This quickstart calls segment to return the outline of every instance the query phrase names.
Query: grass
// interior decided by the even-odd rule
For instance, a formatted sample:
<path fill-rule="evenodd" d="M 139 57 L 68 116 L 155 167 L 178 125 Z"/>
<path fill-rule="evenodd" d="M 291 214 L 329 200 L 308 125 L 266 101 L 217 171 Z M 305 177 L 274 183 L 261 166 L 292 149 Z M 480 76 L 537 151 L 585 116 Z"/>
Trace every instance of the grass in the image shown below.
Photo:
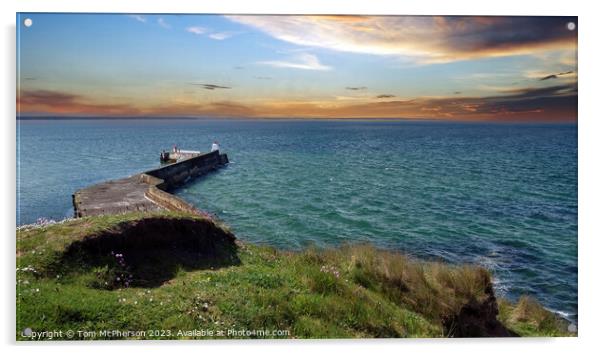
<path fill-rule="evenodd" d="M 357 245 L 325 250 L 310 248 L 302 252 L 289 252 L 238 242 L 226 227 L 206 218 L 171 212 L 152 214 L 132 214 L 83 218 L 44 227 L 19 229 L 17 236 L 17 340 L 30 340 L 21 333 L 26 327 L 36 332 L 50 330 L 75 331 L 73 339 L 104 339 L 125 337 L 103 335 L 102 330 L 119 330 L 129 338 L 152 339 L 203 338 L 324 338 L 423 337 L 460 336 L 476 332 L 462 332 L 467 305 L 495 304 L 489 273 L 482 268 L 418 261 L 400 254 L 376 249 L 368 245 Z M 519 335 L 566 336 L 566 325 L 530 298 L 523 298 L 516 305 L 500 299 L 499 324 Z M 96 335 L 83 336 L 85 330 Z M 70 339 L 62 335 L 53 339 Z"/>
<path fill-rule="evenodd" d="M 528 296 L 522 296 L 515 305 L 506 300 L 502 299 L 498 301 L 499 305 L 499 317 L 501 322 L 506 326 L 521 336 L 531 337 L 538 336 L 554 337 L 561 336 L 574 336 L 576 333 L 567 333 L 567 325 L 566 321 L 562 320 L 557 316 L 547 310 L 533 298 Z"/>

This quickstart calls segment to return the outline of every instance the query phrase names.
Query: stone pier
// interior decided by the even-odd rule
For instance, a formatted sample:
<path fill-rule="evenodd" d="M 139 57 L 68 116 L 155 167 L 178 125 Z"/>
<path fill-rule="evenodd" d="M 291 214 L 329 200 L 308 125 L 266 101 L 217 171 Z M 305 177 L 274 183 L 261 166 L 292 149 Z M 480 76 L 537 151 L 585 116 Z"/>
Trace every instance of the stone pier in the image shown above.
<path fill-rule="evenodd" d="M 214 170 L 228 163 L 228 156 L 215 151 L 188 158 L 180 161 L 128 177 L 101 183 L 76 191 L 73 195 L 74 217 L 80 217 L 109 214 L 119 214 L 128 212 L 165 210 L 182 211 L 198 213 L 198 209 L 181 199 L 173 195 L 169 191 L 188 182 L 192 179 Z"/>

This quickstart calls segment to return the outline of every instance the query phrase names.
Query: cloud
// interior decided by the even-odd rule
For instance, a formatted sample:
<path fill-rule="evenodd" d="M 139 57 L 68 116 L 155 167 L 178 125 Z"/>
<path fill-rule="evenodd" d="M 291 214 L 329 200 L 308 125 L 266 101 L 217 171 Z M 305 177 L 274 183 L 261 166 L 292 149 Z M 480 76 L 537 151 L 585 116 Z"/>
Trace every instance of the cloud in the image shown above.
<path fill-rule="evenodd" d="M 228 101 L 206 102 L 198 102 L 196 98 L 188 100 L 182 99 L 160 103 L 135 105 L 134 103 L 121 104 L 98 102 L 98 96 L 86 96 L 66 92 L 45 90 L 20 90 L 17 100 L 18 114 L 22 116 L 29 114 L 59 115 L 116 116 L 187 116 L 230 117 L 295 118 L 403 118 L 504 121 L 575 121 L 577 117 L 577 84 L 573 83 L 546 87 L 526 87 L 509 90 L 503 90 L 486 97 L 426 97 L 389 100 L 370 100 L 364 101 L 349 97 L 338 97 L 334 100 L 322 101 L 297 101 L 267 100 L 250 103 Z M 197 84 L 208 90 L 227 87 L 211 84 Z"/>
<path fill-rule="evenodd" d="M 577 88 L 575 84 L 563 84 L 565 85 L 560 85 L 544 87 L 534 88 L 531 87 L 505 90 L 499 91 L 503 94 L 508 94 L 508 96 L 501 96 L 508 98 L 520 98 L 531 97 L 529 98 L 537 97 L 554 95 L 558 96 L 562 95 L 575 94 L 577 93 Z"/>
<path fill-rule="evenodd" d="M 428 107 L 438 106 L 444 112 L 451 117 L 469 119 L 473 118 L 482 119 L 486 118 L 492 120 L 511 120 L 552 121 L 556 120 L 560 121 L 573 120 L 577 118 L 577 89 L 575 84 L 568 84 L 541 88 L 527 87 L 500 91 L 495 95 L 484 97 L 439 98 L 422 100 L 422 105 Z"/>
<path fill-rule="evenodd" d="M 297 61 L 263 61 L 256 63 L 262 65 L 266 65 L 279 68 L 290 68 L 306 70 L 311 70 L 326 71 L 331 70 L 332 67 L 321 64 L 316 56 L 312 54 L 303 53 L 296 57 Z"/>
<path fill-rule="evenodd" d="M 265 76 L 254 76 L 255 79 L 260 80 L 271 80 L 272 78 L 273 77 Z"/>
<path fill-rule="evenodd" d="M 169 102 L 146 107 L 139 107 L 129 104 L 117 104 L 95 103 L 91 97 L 66 92 L 47 90 L 30 90 L 28 91 L 21 91 L 17 98 L 17 107 L 19 116 L 36 115 L 90 116 L 128 117 L 137 116 L 186 116 L 197 117 L 201 116 L 216 117 L 249 117 L 256 116 L 256 112 L 251 107 L 237 102 L 223 101 L 200 103 Z"/>
<path fill-rule="evenodd" d="M 568 31 L 565 25 L 570 21 L 576 22 L 576 17 L 520 17 L 506 16 L 502 17 L 452 16 L 445 17 L 431 16 L 272 16 L 233 15 L 227 16 L 230 20 L 250 26 L 280 40 L 302 46 L 317 47 L 346 52 L 407 57 L 422 63 L 437 63 L 488 57 L 531 54 L 550 49 L 576 49 L 577 41 L 577 31 Z"/>
<path fill-rule="evenodd" d="M 552 75 L 548 75 L 539 79 L 540 81 L 544 81 L 550 79 L 554 79 L 558 78 L 558 75 L 556 74 L 550 74 Z"/>
<path fill-rule="evenodd" d="M 171 29 L 171 25 L 168 24 L 164 19 L 165 18 L 159 17 L 157 20 L 158 25 L 166 29 Z"/>
<path fill-rule="evenodd" d="M 169 103 L 152 107 L 144 112 L 149 116 L 176 116 L 205 117 L 253 117 L 257 115 L 254 109 L 244 104 L 228 101 L 217 101 L 219 102 L 199 103 Z"/>
<path fill-rule="evenodd" d="M 232 32 L 215 32 L 217 33 L 212 33 L 207 36 L 210 38 L 216 40 L 224 40 L 229 38 L 237 34 L 238 33 Z"/>
<path fill-rule="evenodd" d="M 209 29 L 201 26 L 192 26 L 186 28 L 186 31 L 198 35 L 206 35 L 210 38 L 216 40 L 224 40 L 239 34 L 239 32 L 223 31 L 225 32 L 213 32 Z"/>
<path fill-rule="evenodd" d="M 527 87 L 510 91 L 501 91 L 494 95 L 485 97 L 459 97 L 455 96 L 374 101 L 349 104 L 355 100 L 338 100 L 339 104 L 316 102 L 296 102 L 277 104 L 267 107 L 254 107 L 257 114 L 262 117 L 305 117 L 380 118 L 450 119 L 452 120 L 497 121 L 574 121 L 577 117 L 577 94 L 575 85 L 559 85 L 554 87 L 542 88 Z"/>
<path fill-rule="evenodd" d="M 365 90 L 368 88 L 364 86 L 359 86 L 361 87 L 345 87 L 346 90 L 354 90 L 352 91 L 361 90 Z"/>
<path fill-rule="evenodd" d="M 543 81 L 551 79 L 556 79 L 560 76 L 569 75 L 575 73 L 572 71 L 568 71 L 564 72 L 553 74 L 548 75 L 543 77 L 538 80 Z"/>
<path fill-rule="evenodd" d="M 139 22 L 146 23 L 147 21 L 146 17 L 145 17 L 141 15 L 135 14 L 131 14 L 133 15 L 126 15 L 129 17 L 134 19 Z"/>
<path fill-rule="evenodd" d="M 201 87 L 208 90 L 223 89 L 231 89 L 231 87 L 226 86 L 222 86 L 213 84 L 195 83 L 190 83 L 190 85 L 200 86 Z"/>
<path fill-rule="evenodd" d="M 358 97 L 356 96 L 335 96 L 335 100 L 340 101 L 352 101 L 350 100 L 357 101 L 358 99 Z"/>
<path fill-rule="evenodd" d="M 126 115 L 135 115 L 140 114 L 140 110 L 127 104 L 96 103 L 93 100 L 81 95 L 49 90 L 22 90 L 17 97 L 17 105 L 19 114 L 26 112 L 39 112 L 61 114 L 78 114 L 87 115 L 91 114 Z"/>
<path fill-rule="evenodd" d="M 197 35 L 201 35 L 207 32 L 208 31 L 206 28 L 198 26 L 191 26 L 193 27 L 188 27 L 187 26 L 186 31 Z"/>
<path fill-rule="evenodd" d="M 54 91 L 48 90 L 29 90 L 21 92 L 19 98 L 21 103 L 29 104 L 50 105 L 61 105 L 72 104 L 78 100 L 81 96 L 73 94 Z"/>
<path fill-rule="evenodd" d="M 395 95 L 389 94 L 379 94 L 381 95 L 377 95 L 376 98 L 379 99 L 387 98 L 391 98 L 395 97 Z"/>

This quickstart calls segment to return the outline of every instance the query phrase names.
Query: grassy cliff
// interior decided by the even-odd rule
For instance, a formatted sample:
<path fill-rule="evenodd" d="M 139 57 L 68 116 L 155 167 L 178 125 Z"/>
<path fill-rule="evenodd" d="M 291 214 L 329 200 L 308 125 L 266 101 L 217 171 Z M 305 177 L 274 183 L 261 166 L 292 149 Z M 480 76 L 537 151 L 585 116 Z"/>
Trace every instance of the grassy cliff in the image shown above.
<path fill-rule="evenodd" d="M 566 324 L 530 298 L 524 298 L 516 304 L 494 298 L 489 272 L 481 268 L 419 261 L 397 253 L 379 250 L 367 245 L 350 246 L 327 250 L 309 249 L 302 252 L 289 252 L 238 242 L 227 228 L 207 218 L 185 214 L 166 212 L 153 214 L 132 214 L 83 218 L 49 226 L 20 228 L 17 233 L 17 340 L 31 340 L 21 332 L 27 328 L 36 333 L 51 330 L 64 332 L 44 335 L 56 339 L 98 339 L 121 338 L 162 339 L 197 338 L 318 338 L 491 336 L 527 335 L 532 336 L 565 336 Z"/>

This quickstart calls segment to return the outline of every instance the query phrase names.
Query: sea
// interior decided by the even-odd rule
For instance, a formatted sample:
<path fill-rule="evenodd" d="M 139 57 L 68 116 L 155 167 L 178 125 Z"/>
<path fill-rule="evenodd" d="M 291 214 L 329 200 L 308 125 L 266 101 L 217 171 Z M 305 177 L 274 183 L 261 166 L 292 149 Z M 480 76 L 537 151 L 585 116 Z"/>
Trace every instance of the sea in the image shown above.
<path fill-rule="evenodd" d="M 71 195 L 78 189 L 110 179 L 120 178 L 159 166 L 159 153 L 176 145 L 182 149 L 208 151 L 215 140 L 231 161 L 228 166 L 195 180 L 173 193 L 224 221 L 241 240 L 289 250 L 300 250 L 310 246 L 327 247 L 357 243 L 370 243 L 380 248 L 400 251 L 423 259 L 480 264 L 494 273 L 496 294 L 515 301 L 522 295 L 532 295 L 550 309 L 573 321 L 577 321 L 577 124 L 535 124 L 485 123 L 397 120 L 326 120 L 138 119 L 56 119 L 17 120 L 17 225 L 34 223 L 41 219 L 59 220 L 73 216 Z"/>

